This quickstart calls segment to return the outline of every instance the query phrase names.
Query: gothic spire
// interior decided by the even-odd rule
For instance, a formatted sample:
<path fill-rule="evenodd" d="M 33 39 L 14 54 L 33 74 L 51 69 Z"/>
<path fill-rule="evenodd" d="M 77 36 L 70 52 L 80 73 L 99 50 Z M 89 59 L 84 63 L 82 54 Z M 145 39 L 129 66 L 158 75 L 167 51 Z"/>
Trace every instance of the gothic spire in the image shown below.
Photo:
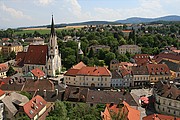
<path fill-rule="evenodd" d="M 54 37 L 55 33 L 55 28 L 54 23 L 53 16 L 52 14 L 52 18 L 51 29 L 51 35 L 53 35 Z"/>

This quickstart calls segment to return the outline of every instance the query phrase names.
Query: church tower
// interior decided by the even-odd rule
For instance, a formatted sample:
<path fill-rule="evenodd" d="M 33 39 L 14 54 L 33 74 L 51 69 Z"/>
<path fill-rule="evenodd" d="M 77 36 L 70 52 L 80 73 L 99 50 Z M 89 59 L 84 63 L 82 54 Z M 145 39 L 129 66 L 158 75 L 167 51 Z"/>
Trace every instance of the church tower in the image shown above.
<path fill-rule="evenodd" d="M 48 57 L 47 66 L 47 75 L 52 77 L 56 76 L 56 73 L 59 73 L 61 68 L 61 59 L 58 48 L 57 41 L 57 37 L 56 35 L 54 23 L 53 17 L 52 15 L 52 19 L 51 28 L 50 37 L 48 47 L 48 55 L 47 59 Z"/>

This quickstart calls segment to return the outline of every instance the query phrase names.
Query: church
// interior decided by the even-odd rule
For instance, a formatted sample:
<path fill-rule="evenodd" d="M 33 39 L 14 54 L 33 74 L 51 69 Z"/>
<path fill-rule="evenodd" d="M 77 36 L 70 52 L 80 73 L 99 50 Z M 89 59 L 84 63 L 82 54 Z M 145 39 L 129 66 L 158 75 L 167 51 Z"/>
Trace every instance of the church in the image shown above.
<path fill-rule="evenodd" d="M 29 45 L 27 52 L 19 52 L 16 57 L 15 62 L 15 66 L 19 68 L 22 73 L 25 74 L 32 70 L 36 68 L 38 68 L 45 72 L 45 73 L 48 77 L 52 77 L 56 76 L 56 73 L 61 71 L 61 56 L 58 49 L 57 41 L 57 37 L 56 35 L 54 23 L 53 16 L 52 17 L 51 29 L 49 43 L 46 45 Z"/>

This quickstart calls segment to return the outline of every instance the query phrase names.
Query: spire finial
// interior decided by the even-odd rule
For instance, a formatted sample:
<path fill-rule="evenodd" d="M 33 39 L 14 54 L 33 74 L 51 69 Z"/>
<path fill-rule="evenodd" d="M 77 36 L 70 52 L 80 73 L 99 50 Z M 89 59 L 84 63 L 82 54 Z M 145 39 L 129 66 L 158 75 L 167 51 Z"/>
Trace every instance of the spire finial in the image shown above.
<path fill-rule="evenodd" d="M 52 13 L 52 17 L 51 30 L 51 35 L 55 35 L 55 29 L 54 24 L 53 15 Z"/>

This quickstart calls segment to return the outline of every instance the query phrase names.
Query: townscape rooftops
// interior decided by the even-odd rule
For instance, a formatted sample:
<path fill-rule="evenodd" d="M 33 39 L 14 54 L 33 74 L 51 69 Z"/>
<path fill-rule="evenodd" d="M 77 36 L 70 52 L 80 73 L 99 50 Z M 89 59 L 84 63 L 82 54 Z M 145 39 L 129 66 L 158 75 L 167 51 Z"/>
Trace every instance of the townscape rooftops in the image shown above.
<path fill-rule="evenodd" d="M 132 69 L 132 74 L 135 75 L 148 75 L 148 70 L 146 66 L 133 66 Z"/>
<path fill-rule="evenodd" d="M 28 117 L 32 119 L 33 118 L 45 107 L 47 103 L 41 96 L 38 95 L 33 98 L 23 106 L 24 111 L 28 116 Z"/>
<path fill-rule="evenodd" d="M 48 46 L 46 45 L 29 45 L 29 47 L 24 60 L 24 64 L 34 64 L 45 65 L 46 63 L 46 59 L 48 58 L 46 58 L 48 50 Z"/>
<path fill-rule="evenodd" d="M 159 81 L 155 86 L 155 90 L 157 94 L 163 97 L 169 98 L 170 99 L 179 100 L 180 102 L 180 89 L 179 89 L 173 84 L 171 84 L 166 81 Z"/>
<path fill-rule="evenodd" d="M 173 62 L 172 61 L 163 59 L 163 61 L 162 59 L 160 63 L 162 64 L 166 64 L 169 68 L 171 70 L 175 72 L 180 72 L 180 61 L 179 63 Z"/>
<path fill-rule="evenodd" d="M 161 60 L 165 58 L 168 59 L 173 60 L 180 61 L 180 54 L 176 53 L 169 53 L 163 52 L 159 54 L 154 57 L 154 58 L 157 63 L 161 61 Z"/>
<path fill-rule="evenodd" d="M 14 116 L 18 110 L 17 109 L 13 104 L 14 103 L 20 105 L 18 106 L 22 106 L 28 102 L 30 100 L 25 96 L 15 92 L 12 92 L 10 93 L 2 99 L 2 101 L 6 106 L 10 112 L 11 112 Z"/>
<path fill-rule="evenodd" d="M 170 116 L 161 114 L 153 114 L 143 117 L 143 120 L 173 120 L 180 120 L 180 118 L 177 118 L 176 116 L 176 119 L 175 118 L 174 116 Z"/>

